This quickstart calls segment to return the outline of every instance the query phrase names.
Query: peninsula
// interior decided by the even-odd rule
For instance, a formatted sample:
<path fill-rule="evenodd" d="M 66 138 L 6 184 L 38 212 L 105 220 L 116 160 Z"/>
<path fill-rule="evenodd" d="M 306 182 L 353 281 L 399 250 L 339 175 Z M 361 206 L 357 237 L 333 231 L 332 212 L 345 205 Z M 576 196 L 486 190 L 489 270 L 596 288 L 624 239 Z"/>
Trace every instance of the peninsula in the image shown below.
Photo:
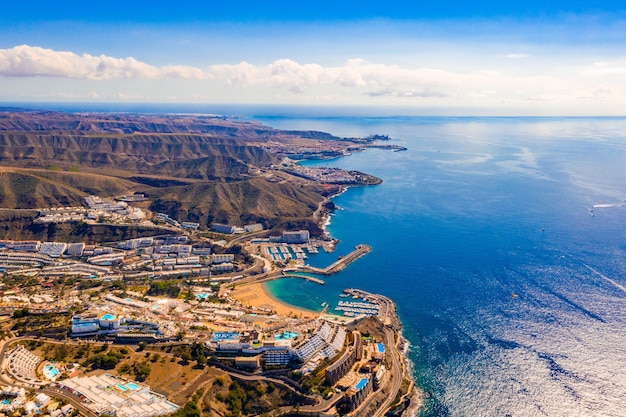
<path fill-rule="evenodd" d="M 306 258 L 320 250 L 333 251 L 333 239 L 323 233 L 323 218 L 334 205 L 327 199 L 347 186 L 376 185 L 380 180 L 363 172 L 302 169 L 296 159 L 332 157 L 372 147 L 389 137 L 339 138 L 320 132 L 279 131 L 253 122 L 219 116 L 84 114 L 0 111 L 0 251 L 1 299 L 0 385 L 4 412 L 23 410 L 57 417 L 78 413 L 86 416 L 225 415 L 400 415 L 410 407 L 415 391 L 403 353 L 404 342 L 393 302 L 384 296 L 347 288 L 343 294 L 352 298 L 318 312 L 294 308 L 270 297 L 261 283 L 273 279 L 308 279 L 323 286 L 322 276 L 338 272 L 370 251 L 369 245 L 359 245 L 352 253 L 323 269 L 307 266 Z M 395 146 L 381 145 L 385 149 L 399 150 Z"/>

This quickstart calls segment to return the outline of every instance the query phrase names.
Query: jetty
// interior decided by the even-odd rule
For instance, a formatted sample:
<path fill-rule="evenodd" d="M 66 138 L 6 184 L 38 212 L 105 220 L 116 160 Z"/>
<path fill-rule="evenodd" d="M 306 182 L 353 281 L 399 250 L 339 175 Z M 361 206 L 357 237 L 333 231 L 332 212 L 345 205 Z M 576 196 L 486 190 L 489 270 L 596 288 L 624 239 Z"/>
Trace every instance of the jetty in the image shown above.
<path fill-rule="evenodd" d="M 319 268 L 306 265 L 300 268 L 301 271 L 306 272 L 323 275 L 331 275 L 336 273 L 342 270 L 357 259 L 362 256 L 370 252 L 372 248 L 368 245 L 364 244 L 360 244 L 356 246 L 354 251 L 343 257 L 342 257 L 332 264 L 324 268 Z"/>
<path fill-rule="evenodd" d="M 282 276 L 282 277 L 287 278 L 297 278 L 304 279 L 308 281 L 316 283 L 321 285 L 325 285 L 325 281 L 319 278 L 314 277 L 306 275 L 293 275 L 287 274 Z"/>

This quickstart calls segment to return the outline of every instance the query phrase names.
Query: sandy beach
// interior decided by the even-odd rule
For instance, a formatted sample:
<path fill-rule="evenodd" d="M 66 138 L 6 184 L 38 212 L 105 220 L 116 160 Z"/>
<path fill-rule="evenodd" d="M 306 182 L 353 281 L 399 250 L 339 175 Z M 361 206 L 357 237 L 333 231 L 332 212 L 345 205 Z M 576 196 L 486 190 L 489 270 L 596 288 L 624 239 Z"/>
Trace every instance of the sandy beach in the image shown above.
<path fill-rule="evenodd" d="M 319 313 L 291 306 L 281 302 L 270 295 L 265 289 L 262 283 L 252 283 L 237 288 L 231 292 L 231 296 L 242 303 L 259 308 L 269 309 L 275 311 L 278 315 L 301 317 L 315 317 L 319 315 Z"/>

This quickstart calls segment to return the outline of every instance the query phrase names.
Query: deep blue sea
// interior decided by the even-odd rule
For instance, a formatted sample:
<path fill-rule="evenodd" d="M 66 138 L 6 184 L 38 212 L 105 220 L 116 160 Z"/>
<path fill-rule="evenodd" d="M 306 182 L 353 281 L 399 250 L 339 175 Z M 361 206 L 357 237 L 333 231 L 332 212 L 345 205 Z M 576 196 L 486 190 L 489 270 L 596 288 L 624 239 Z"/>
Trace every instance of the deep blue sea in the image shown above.
<path fill-rule="evenodd" d="M 487 118 L 371 117 L 377 110 L 338 111 L 334 116 L 324 109 L 187 106 L 104 106 L 58 105 L 56 109 L 68 110 L 224 113 L 244 115 L 277 128 L 319 130 L 341 136 L 390 135 L 393 143 L 408 147 L 408 151 L 396 152 L 373 149 L 342 158 L 308 164 L 360 170 L 376 175 L 384 181 L 382 185 L 350 189 L 333 200 L 341 208 L 333 214 L 328 231 L 341 241 L 333 254 L 321 253 L 308 259 L 311 264 L 324 267 L 360 243 L 370 244 L 374 250 L 338 274 L 326 278 L 324 286 L 292 278 L 272 282 L 269 289 L 278 297 L 297 306 L 318 309 L 324 300 L 334 305 L 342 289 L 353 286 L 394 298 L 408 339 L 415 381 L 428 397 L 420 416 L 510 417 L 624 417 L 626 411 L 626 118 Z"/>
<path fill-rule="evenodd" d="M 410 349 L 416 383 L 429 395 L 421 416 L 568 416 L 626 416 L 626 119 L 560 118 L 279 117 L 255 117 L 276 128 L 323 130 L 340 136 L 361 136 L 375 133 L 390 134 L 393 143 L 408 147 L 408 151 L 396 152 L 373 149 L 347 157 L 307 164 L 365 171 L 384 179 L 382 185 L 350 189 L 333 201 L 341 208 L 332 216 L 328 231 L 341 241 L 335 253 L 310 257 L 310 264 L 324 266 L 351 251 L 357 243 L 369 243 L 374 250 L 337 275 L 325 277 L 326 285 L 286 279 L 269 284 L 270 291 L 280 298 L 295 305 L 317 309 L 324 300 L 334 305 L 342 288 L 353 287 L 387 295 L 396 301 Z"/>

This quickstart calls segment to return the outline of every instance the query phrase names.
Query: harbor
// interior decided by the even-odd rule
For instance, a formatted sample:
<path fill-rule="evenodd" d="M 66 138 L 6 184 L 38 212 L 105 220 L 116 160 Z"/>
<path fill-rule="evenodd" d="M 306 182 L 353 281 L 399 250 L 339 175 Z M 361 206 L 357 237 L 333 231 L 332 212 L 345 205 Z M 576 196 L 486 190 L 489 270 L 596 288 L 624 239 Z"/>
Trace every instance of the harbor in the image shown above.
<path fill-rule="evenodd" d="M 370 252 L 372 248 L 368 245 L 364 244 L 361 244 L 356 246 L 354 251 L 345 256 L 338 259 L 337 261 L 325 268 L 319 268 L 306 265 L 300 269 L 304 272 L 309 272 L 322 275 L 331 275 L 341 271 L 351 263 L 360 257 Z"/>

